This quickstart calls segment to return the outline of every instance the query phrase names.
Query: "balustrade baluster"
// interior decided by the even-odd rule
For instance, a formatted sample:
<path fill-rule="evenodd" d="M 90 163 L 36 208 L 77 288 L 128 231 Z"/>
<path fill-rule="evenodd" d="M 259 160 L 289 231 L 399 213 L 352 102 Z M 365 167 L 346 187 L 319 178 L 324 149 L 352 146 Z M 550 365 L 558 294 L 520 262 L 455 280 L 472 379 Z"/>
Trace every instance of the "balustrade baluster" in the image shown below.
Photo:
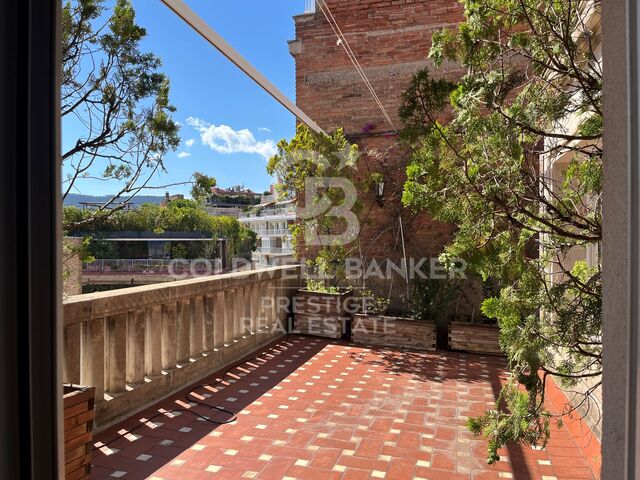
<path fill-rule="evenodd" d="M 249 283 L 242 288 L 243 296 L 242 309 L 243 307 L 242 320 L 242 336 L 250 336 L 252 331 L 251 326 L 251 289 Z"/>
<path fill-rule="evenodd" d="M 258 332 L 258 325 L 260 293 L 259 283 L 252 283 L 250 286 L 250 316 L 251 322 L 250 326 L 252 333 L 257 334 Z"/>
<path fill-rule="evenodd" d="M 225 326 L 226 320 L 225 309 L 226 297 L 223 291 L 220 291 L 215 293 L 214 308 L 214 346 L 218 349 L 223 347 L 226 339 Z"/>
<path fill-rule="evenodd" d="M 155 305 L 146 309 L 145 355 L 145 371 L 146 375 L 151 377 L 161 375 L 162 369 L 162 309 L 160 305 Z"/>
<path fill-rule="evenodd" d="M 106 370 L 106 384 L 105 388 L 108 393 L 120 393 L 126 391 L 126 332 L 127 314 L 118 315 L 107 317 L 107 329 L 106 333 L 107 347 Z"/>
<path fill-rule="evenodd" d="M 215 349 L 215 297 L 211 295 L 204 296 L 204 351 L 209 352 Z"/>
<path fill-rule="evenodd" d="M 224 303 L 224 343 L 228 345 L 232 344 L 235 337 L 235 290 L 226 290 L 224 293 L 225 302 Z"/>
<path fill-rule="evenodd" d="M 184 364 L 189 363 L 190 357 L 190 342 L 191 312 L 191 305 L 189 300 L 179 300 L 177 307 L 177 362 L 180 364 Z"/>
<path fill-rule="evenodd" d="M 242 339 L 244 332 L 244 304 L 243 306 L 244 298 L 244 291 L 243 287 L 234 288 L 234 339 Z"/>
<path fill-rule="evenodd" d="M 269 319 L 268 310 L 269 312 L 268 300 L 269 290 L 267 281 L 263 278 L 260 284 L 260 302 L 259 315 L 261 331 L 264 333 L 268 331 L 269 325 Z"/>
<path fill-rule="evenodd" d="M 81 362 L 80 383 L 84 385 L 90 385 L 95 387 L 95 398 L 97 402 L 104 400 L 105 383 L 105 318 L 100 318 L 81 323 L 81 336 L 82 340 L 81 347 L 82 357 Z"/>
<path fill-rule="evenodd" d="M 204 339 L 203 334 L 204 320 L 205 310 L 204 299 L 201 295 L 191 300 L 191 310 L 192 312 L 191 317 L 190 340 L 190 353 L 192 358 L 196 358 L 202 355 L 203 349 L 203 343 Z"/>
<path fill-rule="evenodd" d="M 270 299 L 270 313 L 269 311 L 270 319 L 270 326 L 269 331 L 271 332 L 277 327 L 278 317 L 277 298 L 279 289 L 278 288 L 279 283 L 277 280 L 273 280 L 269 283 L 270 291 L 269 297 Z"/>
<path fill-rule="evenodd" d="M 276 294 L 276 302 L 278 327 L 282 332 L 286 332 L 288 329 L 288 319 L 289 297 L 288 293 L 287 280 L 284 278 L 280 278 L 278 281 L 278 288 Z"/>
<path fill-rule="evenodd" d="M 162 305 L 162 334 L 161 338 L 162 356 L 162 368 L 165 370 L 170 370 L 175 369 L 177 365 L 176 348 L 177 345 L 176 340 L 177 324 L 176 322 L 177 306 L 176 302 L 171 302 L 173 303 Z"/>
<path fill-rule="evenodd" d="M 64 350 L 65 354 L 63 368 L 63 383 L 80 384 L 81 342 L 80 324 L 72 324 L 64 328 Z"/>
<path fill-rule="evenodd" d="M 140 384 L 144 382 L 145 368 L 145 310 L 136 310 L 128 314 L 126 335 L 127 339 L 126 350 L 126 382 L 133 384 Z"/>

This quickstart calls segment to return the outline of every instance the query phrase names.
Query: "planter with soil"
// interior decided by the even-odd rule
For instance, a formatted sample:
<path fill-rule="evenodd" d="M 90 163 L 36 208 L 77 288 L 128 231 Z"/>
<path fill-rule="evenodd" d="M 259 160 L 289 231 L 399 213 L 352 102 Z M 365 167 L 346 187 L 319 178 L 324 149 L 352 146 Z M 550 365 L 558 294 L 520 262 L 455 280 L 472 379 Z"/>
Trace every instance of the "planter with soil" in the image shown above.
<path fill-rule="evenodd" d="M 352 290 L 340 289 L 336 292 L 317 292 L 306 289 L 299 289 L 294 298 L 294 331 L 297 333 L 337 339 L 341 338 L 349 331 L 351 318 L 350 307 L 352 296 Z"/>
<path fill-rule="evenodd" d="M 91 475 L 92 437 L 94 413 L 95 388 L 75 385 L 64 385 L 64 395 L 63 399 L 64 411 L 65 479 L 72 480 L 89 479 Z"/>
<path fill-rule="evenodd" d="M 452 321 L 449 326 L 449 349 L 481 354 L 504 355 L 500 348 L 499 341 L 499 329 L 498 325 L 491 323 L 478 323 L 459 321 Z"/>
<path fill-rule="evenodd" d="M 351 340 L 356 344 L 399 348 L 415 351 L 436 351 L 436 322 L 417 320 L 411 318 L 366 314 L 356 314 L 353 319 Z"/>

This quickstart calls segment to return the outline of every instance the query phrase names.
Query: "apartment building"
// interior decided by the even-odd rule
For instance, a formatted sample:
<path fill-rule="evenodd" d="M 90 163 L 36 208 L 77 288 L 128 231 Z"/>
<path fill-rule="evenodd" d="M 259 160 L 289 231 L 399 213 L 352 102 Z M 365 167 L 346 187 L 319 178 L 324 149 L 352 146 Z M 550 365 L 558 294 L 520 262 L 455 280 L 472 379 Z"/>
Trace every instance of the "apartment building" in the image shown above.
<path fill-rule="evenodd" d="M 553 200 L 554 195 L 559 192 L 566 180 L 566 173 L 572 162 L 584 162 L 590 149 L 594 147 L 601 148 L 602 142 L 594 143 L 590 141 L 570 141 L 548 138 L 545 142 L 545 153 L 540 158 L 540 169 L 544 184 L 548 186 L 547 199 Z M 573 37 L 577 44 L 587 52 L 596 68 L 602 70 L 603 63 L 602 46 L 601 12 L 596 2 L 590 1 L 581 5 L 582 24 L 579 32 L 575 32 Z M 602 261 L 601 243 L 588 243 L 582 246 L 574 246 L 552 257 L 547 265 L 546 272 L 549 284 L 557 284 L 563 282 L 566 271 L 570 271 L 577 262 L 584 261 L 590 267 L 595 267 Z M 594 434 L 600 439 L 602 432 L 602 387 L 595 387 L 601 380 L 600 375 L 587 379 L 581 379 L 578 385 L 565 392 L 571 400 L 573 394 L 581 401 L 583 393 L 595 388 L 586 402 L 578 407 L 580 414 L 584 416 Z M 580 126 L 587 117 L 579 110 L 555 126 L 555 130 L 568 136 L 577 135 Z M 582 198 L 582 205 L 585 213 L 593 209 L 595 202 L 602 199 L 590 198 Z M 544 244 L 544 236 L 542 236 L 541 255 L 545 255 Z M 582 147 L 583 153 L 576 153 L 576 147 Z M 574 97 L 573 102 L 577 104 L 582 100 Z"/>
<path fill-rule="evenodd" d="M 257 267 L 277 266 L 289 263 L 293 260 L 294 253 L 291 241 L 291 233 L 289 227 L 295 223 L 296 215 L 294 201 L 275 201 L 275 196 L 264 196 L 264 202 L 248 211 L 240 214 L 239 221 L 255 232 L 258 238 L 257 249 L 253 253 L 252 259 Z"/>

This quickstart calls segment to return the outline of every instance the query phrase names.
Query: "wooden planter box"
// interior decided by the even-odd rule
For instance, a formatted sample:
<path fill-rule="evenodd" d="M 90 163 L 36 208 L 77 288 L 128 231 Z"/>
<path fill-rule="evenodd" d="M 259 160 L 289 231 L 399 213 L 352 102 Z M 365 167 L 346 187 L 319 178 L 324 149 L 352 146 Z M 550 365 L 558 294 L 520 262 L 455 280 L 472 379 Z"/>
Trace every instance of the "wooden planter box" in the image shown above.
<path fill-rule="evenodd" d="M 475 353 L 498 355 L 503 355 L 499 345 L 499 327 L 495 325 L 465 322 L 458 322 L 454 321 L 449 326 L 449 349 L 454 350 L 458 350 Z"/>
<path fill-rule="evenodd" d="M 299 289 L 294 298 L 294 331 L 297 333 L 338 339 L 343 337 L 348 329 L 351 318 L 349 311 L 352 298 L 352 291 L 342 291 L 338 293 L 326 293 L 312 292 L 305 289 Z"/>
<path fill-rule="evenodd" d="M 394 317 L 377 315 L 357 314 L 353 317 L 352 330 L 352 341 L 357 344 L 364 345 L 372 345 L 405 349 L 415 351 L 436 351 L 436 322 L 416 320 L 404 317 Z"/>
<path fill-rule="evenodd" d="M 89 479 L 91 475 L 92 435 L 94 412 L 95 387 L 83 387 L 75 385 L 65 385 L 63 402 L 64 406 L 64 431 L 65 453 L 65 480 Z"/>

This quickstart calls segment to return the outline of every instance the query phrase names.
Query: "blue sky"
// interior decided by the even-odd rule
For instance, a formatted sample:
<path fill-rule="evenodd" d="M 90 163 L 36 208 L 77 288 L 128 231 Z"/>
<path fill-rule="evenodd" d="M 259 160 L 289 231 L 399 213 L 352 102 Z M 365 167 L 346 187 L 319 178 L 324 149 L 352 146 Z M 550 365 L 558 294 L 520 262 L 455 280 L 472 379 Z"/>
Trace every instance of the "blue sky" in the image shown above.
<path fill-rule="evenodd" d="M 214 176 L 221 187 L 241 184 L 260 192 L 267 189 L 272 180 L 265 171 L 267 159 L 280 139 L 292 137 L 295 130 L 295 118 L 185 24 L 158 0 L 133 0 L 138 24 L 146 28 L 148 35 L 143 44 L 145 50 L 153 52 L 162 59 L 164 71 L 171 80 L 171 101 L 178 109 L 173 118 L 180 122 L 182 143 L 177 151 L 167 155 L 165 162 L 168 173 L 154 180 L 156 185 L 187 181 L 195 170 Z M 295 101 L 295 76 L 294 61 L 288 51 L 287 41 L 294 38 L 293 15 L 302 13 L 305 0 L 235 0 L 231 2 L 204 0 L 188 0 L 189 5 L 236 49 L 290 98 Z M 99 195 L 114 193 L 116 186 L 109 182 L 86 180 L 79 183 L 75 193 Z M 75 143 L 73 128 L 63 126 L 63 144 Z M 170 188 L 171 193 L 189 193 L 189 185 Z M 163 191 L 149 191 L 145 193 L 162 195 Z"/>

